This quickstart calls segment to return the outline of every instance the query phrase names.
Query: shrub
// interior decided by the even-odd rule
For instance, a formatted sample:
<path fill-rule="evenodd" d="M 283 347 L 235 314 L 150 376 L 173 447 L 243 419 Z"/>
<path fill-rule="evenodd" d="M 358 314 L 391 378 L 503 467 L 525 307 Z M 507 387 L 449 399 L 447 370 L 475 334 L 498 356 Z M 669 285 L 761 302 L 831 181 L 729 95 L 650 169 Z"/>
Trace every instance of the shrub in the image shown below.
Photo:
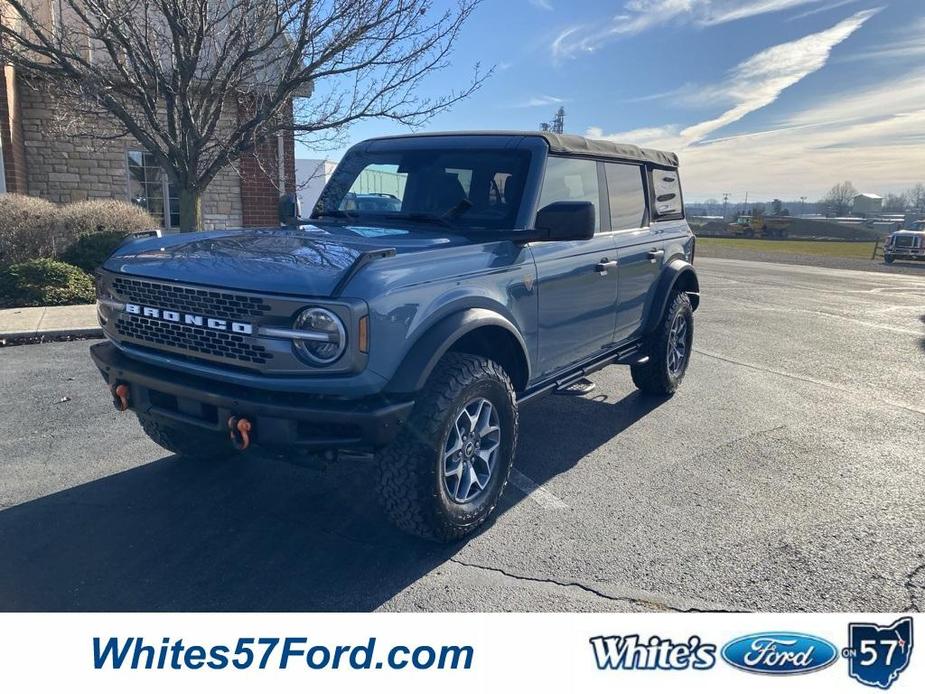
<path fill-rule="evenodd" d="M 65 262 L 78 267 L 90 274 L 105 261 L 114 250 L 124 242 L 126 233 L 119 231 L 102 231 L 95 233 L 83 234 L 61 255 L 61 259 Z"/>
<path fill-rule="evenodd" d="M 158 226 L 154 219 L 142 208 L 132 203 L 118 200 L 90 200 L 68 204 L 60 208 L 59 219 L 68 237 L 74 239 L 82 235 L 104 232 L 122 232 L 127 233 L 152 229 Z"/>
<path fill-rule="evenodd" d="M 41 257 L 54 257 L 68 245 L 68 240 L 57 222 L 59 207 L 43 199 L 14 194 L 1 194 L 0 199 L 0 267 L 14 264 Z"/>
<path fill-rule="evenodd" d="M 124 234 L 155 228 L 157 223 L 145 210 L 129 202 L 114 200 L 92 200 L 59 206 L 42 199 L 14 194 L 0 195 L 0 268 L 36 258 L 62 258 L 88 270 L 95 268 L 119 244 Z M 103 239 L 84 238 L 103 233 Z"/>
<path fill-rule="evenodd" d="M 43 258 L 15 264 L 0 271 L 0 308 L 31 306 L 66 305 L 93 303 L 95 297 L 94 280 L 79 268 L 59 261 Z"/>

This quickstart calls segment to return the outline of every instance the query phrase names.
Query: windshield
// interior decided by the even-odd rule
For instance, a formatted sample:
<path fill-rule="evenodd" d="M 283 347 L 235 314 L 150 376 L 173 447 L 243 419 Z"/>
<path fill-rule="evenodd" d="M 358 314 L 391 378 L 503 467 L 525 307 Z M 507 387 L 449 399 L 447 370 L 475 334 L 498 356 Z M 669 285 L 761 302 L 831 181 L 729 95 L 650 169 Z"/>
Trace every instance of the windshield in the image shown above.
<path fill-rule="evenodd" d="M 416 150 L 367 153 L 351 153 L 342 161 L 315 207 L 312 217 L 329 216 L 381 223 L 391 220 L 433 223 L 465 229 L 496 229 L 513 228 L 520 202 L 530 158 L 529 152 L 496 149 Z"/>

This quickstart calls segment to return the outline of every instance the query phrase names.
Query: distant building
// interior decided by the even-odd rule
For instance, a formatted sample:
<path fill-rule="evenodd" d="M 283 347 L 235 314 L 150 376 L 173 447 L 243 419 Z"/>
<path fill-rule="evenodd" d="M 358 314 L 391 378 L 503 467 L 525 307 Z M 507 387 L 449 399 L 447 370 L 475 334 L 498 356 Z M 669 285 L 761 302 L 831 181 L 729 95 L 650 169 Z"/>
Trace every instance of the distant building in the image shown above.
<path fill-rule="evenodd" d="M 326 159 L 308 159 L 296 158 L 295 166 L 296 189 L 303 217 L 309 217 L 311 210 L 336 167 L 337 163 Z"/>
<path fill-rule="evenodd" d="M 852 213 L 856 215 L 876 215 L 882 213 L 883 203 L 883 198 L 875 194 L 859 194 L 853 199 Z"/>

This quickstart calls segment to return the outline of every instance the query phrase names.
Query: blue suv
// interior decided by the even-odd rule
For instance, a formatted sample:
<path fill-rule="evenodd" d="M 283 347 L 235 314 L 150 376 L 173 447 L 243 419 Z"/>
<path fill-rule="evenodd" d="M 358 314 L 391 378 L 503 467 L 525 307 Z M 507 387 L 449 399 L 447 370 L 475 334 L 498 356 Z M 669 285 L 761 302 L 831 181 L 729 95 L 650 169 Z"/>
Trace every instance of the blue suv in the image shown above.
<path fill-rule="evenodd" d="M 471 532 L 491 515 L 508 481 L 517 441 L 518 407 L 533 398 L 565 387 L 610 364 L 629 365 L 635 385 L 645 392 L 665 396 L 679 388 L 690 359 L 699 285 L 693 266 L 695 239 L 685 219 L 676 156 L 671 153 L 551 133 L 483 132 L 396 136 L 363 141 L 347 151 L 308 219 L 287 228 L 205 232 L 134 241 L 118 249 L 98 271 L 98 311 L 107 340 L 90 349 L 119 410 L 134 409 L 146 434 L 164 448 L 191 459 L 223 458 L 253 446 L 295 458 L 335 460 L 340 452 L 376 453 L 380 496 L 387 515 L 402 529 L 431 539 L 454 540 Z"/>

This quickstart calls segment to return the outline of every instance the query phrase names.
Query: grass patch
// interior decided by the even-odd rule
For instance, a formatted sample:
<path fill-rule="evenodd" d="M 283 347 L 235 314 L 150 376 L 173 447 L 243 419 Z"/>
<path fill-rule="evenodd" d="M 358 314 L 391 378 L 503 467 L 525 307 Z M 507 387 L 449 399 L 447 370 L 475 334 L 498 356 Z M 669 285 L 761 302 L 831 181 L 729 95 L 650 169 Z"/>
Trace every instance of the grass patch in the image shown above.
<path fill-rule="evenodd" d="M 711 250 L 721 251 L 725 249 L 734 250 L 751 251 L 761 253 L 776 253 L 784 255 L 809 255 L 870 260 L 874 246 L 874 241 L 854 242 L 832 241 L 792 240 L 793 239 L 777 240 L 737 238 L 719 238 L 697 237 L 697 251 L 709 256 Z"/>

